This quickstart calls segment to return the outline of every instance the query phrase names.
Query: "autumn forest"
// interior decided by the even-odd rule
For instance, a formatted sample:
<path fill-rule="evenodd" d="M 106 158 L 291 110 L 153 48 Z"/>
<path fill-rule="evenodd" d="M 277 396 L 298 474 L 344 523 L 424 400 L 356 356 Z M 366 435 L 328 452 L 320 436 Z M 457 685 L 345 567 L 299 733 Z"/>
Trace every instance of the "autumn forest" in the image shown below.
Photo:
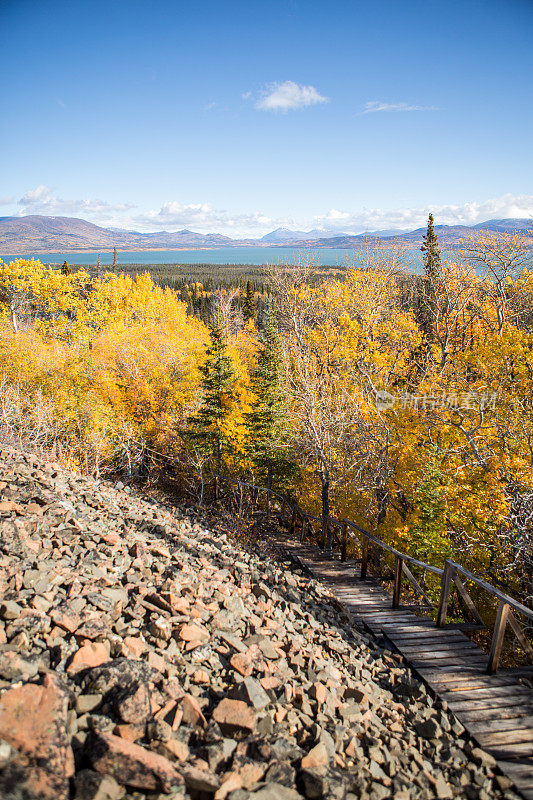
<path fill-rule="evenodd" d="M 0 263 L 0 433 L 4 441 L 51 455 L 66 465 L 91 474 L 149 481 L 164 475 L 200 503 L 207 500 L 215 473 L 241 477 L 284 493 L 313 512 L 348 516 L 401 550 L 437 566 L 450 557 L 520 598 L 532 596 L 533 584 L 533 278 L 530 236 L 483 234 L 465 242 L 450 262 L 441 256 L 431 217 L 423 247 L 423 274 L 406 274 L 403 251 L 375 246 L 367 249 L 360 268 L 319 276 L 311 260 L 272 269 L 237 286 L 185 280 L 155 282 L 149 274 L 105 274 L 97 276 L 72 268 L 54 269 L 32 259 Z"/>

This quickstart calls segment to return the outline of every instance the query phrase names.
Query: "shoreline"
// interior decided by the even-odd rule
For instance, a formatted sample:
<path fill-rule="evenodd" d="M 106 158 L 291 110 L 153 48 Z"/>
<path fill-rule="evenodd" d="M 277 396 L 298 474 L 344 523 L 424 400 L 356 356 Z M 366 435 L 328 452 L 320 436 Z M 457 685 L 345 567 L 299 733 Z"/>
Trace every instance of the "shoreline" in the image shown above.
<path fill-rule="evenodd" d="M 222 250 L 233 250 L 256 249 L 276 251 L 281 249 L 286 250 L 292 250 L 296 252 L 320 252 L 324 250 L 334 250 L 340 252 L 358 252 L 367 248 L 362 246 L 354 247 L 321 247 L 281 245 L 241 245 L 243 246 L 199 248 L 192 247 L 156 248 L 141 248 L 143 247 L 117 249 L 117 255 L 128 253 L 162 252 L 214 252 Z M 42 249 L 33 249 L 22 252 L 0 252 L 0 259 L 37 256 L 42 255 L 53 255 L 62 256 L 89 253 L 113 253 L 115 248 L 70 248 L 69 250 L 53 251 Z M 419 245 L 401 248 L 407 252 L 419 250 Z"/>

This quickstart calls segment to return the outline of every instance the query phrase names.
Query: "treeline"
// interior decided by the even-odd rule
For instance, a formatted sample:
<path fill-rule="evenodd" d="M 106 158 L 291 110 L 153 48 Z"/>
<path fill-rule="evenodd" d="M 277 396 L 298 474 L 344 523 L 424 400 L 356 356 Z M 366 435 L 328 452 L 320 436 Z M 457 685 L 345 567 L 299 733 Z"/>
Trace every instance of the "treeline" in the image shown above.
<path fill-rule="evenodd" d="M 179 298 L 186 303 L 188 313 L 196 315 L 207 324 L 211 323 L 217 315 L 221 297 L 229 299 L 235 312 L 241 312 L 245 319 L 250 319 L 250 307 L 252 300 L 255 307 L 253 317 L 261 328 L 267 310 L 272 302 L 272 282 L 270 277 L 273 267 L 269 265 L 231 264 L 210 264 L 127 264 L 112 266 L 83 265 L 79 267 L 93 279 L 109 273 L 134 277 L 148 273 L 154 283 L 163 288 L 169 288 L 176 292 Z M 320 267 L 307 257 L 302 256 L 309 265 L 314 267 L 308 270 L 308 279 L 311 284 L 317 284 L 326 279 L 331 280 L 348 273 L 349 267 Z M 51 264 L 51 268 L 66 270 L 69 275 L 76 269 L 65 261 L 63 265 Z"/>
<path fill-rule="evenodd" d="M 51 451 L 65 463 L 98 474 L 119 470 L 135 475 L 166 471 L 185 489 L 202 497 L 217 471 L 243 477 L 288 493 L 311 511 L 350 517 L 407 553 L 439 566 L 450 557 L 524 600 L 533 596 L 533 287 L 530 236 L 482 235 L 466 243 L 453 262 L 442 259 L 431 218 L 423 247 L 424 271 L 420 277 L 407 276 L 403 252 L 376 248 L 366 254 L 361 268 L 317 277 L 316 264 L 281 266 L 223 287 L 181 276 L 177 285 L 157 285 L 148 274 L 91 276 L 82 270 L 67 275 L 33 261 L 17 261 L 0 267 L 1 308 L 0 343 L 2 437 Z"/>

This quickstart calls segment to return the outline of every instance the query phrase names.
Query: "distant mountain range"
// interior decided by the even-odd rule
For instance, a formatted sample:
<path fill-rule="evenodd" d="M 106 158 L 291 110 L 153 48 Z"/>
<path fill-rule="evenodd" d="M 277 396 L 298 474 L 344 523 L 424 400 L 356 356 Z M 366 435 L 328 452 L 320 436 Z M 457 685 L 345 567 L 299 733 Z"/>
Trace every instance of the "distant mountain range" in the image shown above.
<path fill-rule="evenodd" d="M 174 232 L 163 231 L 148 233 L 101 227 L 81 219 L 66 217 L 55 217 L 33 215 L 18 217 L 0 217 L 0 253 L 6 255 L 21 255 L 60 252 L 111 250 L 115 247 L 123 251 L 133 250 L 204 249 L 251 246 L 260 247 L 279 247 L 355 249 L 365 245 L 369 239 L 378 239 L 391 243 L 401 243 L 408 247 L 420 247 L 425 228 L 408 231 L 386 230 L 366 232 L 357 235 L 327 231 L 314 230 L 306 232 L 280 228 L 258 239 L 235 239 L 219 234 L 203 234 L 185 230 Z M 436 225 L 435 229 L 442 247 L 455 246 L 463 239 L 478 231 L 511 232 L 523 232 L 533 229 L 533 221 L 528 219 L 502 219 L 488 221 L 472 226 L 456 226 Z"/>

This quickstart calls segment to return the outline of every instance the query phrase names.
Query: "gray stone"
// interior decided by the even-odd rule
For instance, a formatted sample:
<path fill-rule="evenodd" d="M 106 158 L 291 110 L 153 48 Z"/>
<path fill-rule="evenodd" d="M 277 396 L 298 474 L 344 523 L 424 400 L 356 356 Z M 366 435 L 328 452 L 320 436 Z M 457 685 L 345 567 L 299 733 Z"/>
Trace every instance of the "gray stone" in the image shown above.
<path fill-rule="evenodd" d="M 270 704 L 271 700 L 269 696 L 258 681 L 251 677 L 246 677 L 238 686 L 235 691 L 235 697 L 243 701 L 252 706 L 257 710 L 261 710 Z"/>
<path fill-rule="evenodd" d="M 300 794 L 295 790 L 284 786 L 278 783 L 271 782 L 253 792 L 250 796 L 255 800 L 301 800 Z"/>

